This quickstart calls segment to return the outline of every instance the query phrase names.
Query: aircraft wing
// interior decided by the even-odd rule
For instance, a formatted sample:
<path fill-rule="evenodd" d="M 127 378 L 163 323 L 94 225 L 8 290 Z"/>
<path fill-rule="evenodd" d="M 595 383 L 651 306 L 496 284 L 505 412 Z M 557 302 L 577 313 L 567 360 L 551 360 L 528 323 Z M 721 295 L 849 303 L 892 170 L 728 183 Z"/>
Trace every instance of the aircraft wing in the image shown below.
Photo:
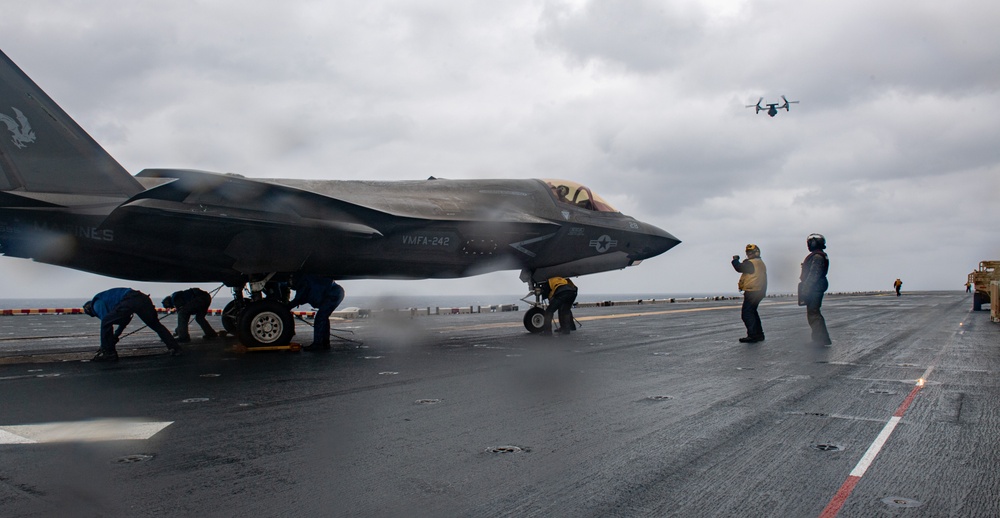
<path fill-rule="evenodd" d="M 427 220 L 520 223 L 555 225 L 552 221 L 532 214 L 552 205 L 548 194 L 542 194 L 540 181 L 534 180 L 499 180 L 493 185 L 484 185 L 483 181 L 435 180 L 381 182 L 375 181 L 335 181 L 280 179 L 268 179 L 263 181 L 272 184 L 316 194 L 397 217 Z"/>
<path fill-rule="evenodd" d="M 379 220 L 380 213 L 344 201 L 292 188 L 244 178 L 237 175 L 227 175 L 193 170 L 147 169 L 136 175 L 140 180 L 153 181 L 153 186 L 122 205 L 121 209 L 161 212 L 165 215 L 185 216 L 189 215 L 245 223 L 338 230 L 361 237 L 379 237 L 383 234 L 370 223 Z"/>
<path fill-rule="evenodd" d="M 138 180 L 148 183 L 153 180 L 156 185 L 131 199 L 126 205 L 137 205 L 143 198 L 239 208 L 249 206 L 263 208 L 262 216 L 247 214 L 248 218 L 261 217 L 281 221 L 283 216 L 293 216 L 294 220 L 331 228 L 339 227 L 351 233 L 366 233 L 373 237 L 381 235 L 377 225 L 388 217 L 427 220 L 480 221 L 517 223 L 554 224 L 549 220 L 531 214 L 523 203 L 498 203 L 493 199 L 483 199 L 493 195 L 491 189 L 469 188 L 456 181 L 381 182 L 277 179 L 260 180 L 234 175 L 191 170 L 147 169 L 136 175 Z M 534 195 L 524 189 L 510 192 L 520 202 L 523 197 Z M 517 181 L 531 186 L 534 180 Z M 538 204 L 532 197 L 531 209 Z"/>
<path fill-rule="evenodd" d="M 344 272 L 365 269 L 355 264 L 366 253 L 394 255 L 409 246 L 411 256 L 429 252 L 419 244 L 440 234 L 428 229 L 428 225 L 440 224 L 449 225 L 440 235 L 448 235 L 450 246 L 460 246 L 456 227 L 475 236 L 465 246 L 474 246 L 478 241 L 493 243 L 493 233 L 533 227 L 559 228 L 559 224 L 527 212 L 537 204 L 523 191 L 510 192 L 523 204 L 496 203 L 494 188 L 469 189 L 467 184 L 456 186 L 450 182 L 415 183 L 426 188 L 413 194 L 412 185 L 395 186 L 396 182 L 373 183 L 350 181 L 283 182 L 254 180 L 236 176 L 198 171 L 161 169 L 143 171 L 136 177 L 147 189 L 118 206 L 103 222 L 100 227 L 114 230 L 115 239 L 147 258 L 143 261 L 132 260 L 135 264 L 164 263 L 168 257 L 203 257 L 201 268 L 248 273 L 299 270 L 308 262 L 324 256 Z M 411 266 L 408 258 L 398 265 L 386 266 L 396 276 L 426 276 L 421 267 Z M 373 252 L 362 252 L 362 242 L 373 242 Z M 164 275 L 182 265 L 162 265 Z M 439 260 L 433 255 L 426 260 Z"/>
<path fill-rule="evenodd" d="M 168 218 L 172 216 L 181 218 L 191 216 L 206 220 L 217 220 L 215 224 L 264 224 L 273 226 L 304 227 L 314 229 L 339 231 L 359 237 L 382 237 L 381 231 L 364 224 L 332 219 L 321 219 L 243 208 L 228 207 L 223 209 L 204 207 L 206 206 L 193 207 L 189 204 L 153 199 L 140 199 L 121 206 L 118 210 L 134 215 L 142 213 Z"/>

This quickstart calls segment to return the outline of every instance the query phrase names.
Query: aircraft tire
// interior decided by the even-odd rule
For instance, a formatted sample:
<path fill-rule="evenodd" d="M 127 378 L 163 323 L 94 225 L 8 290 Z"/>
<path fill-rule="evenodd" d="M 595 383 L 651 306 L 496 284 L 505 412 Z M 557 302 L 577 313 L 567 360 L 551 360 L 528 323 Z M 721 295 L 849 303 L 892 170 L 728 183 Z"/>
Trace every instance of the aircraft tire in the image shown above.
<path fill-rule="evenodd" d="M 236 333 L 243 346 L 250 347 L 281 346 L 289 344 L 294 334 L 294 319 L 289 309 L 278 302 L 265 299 L 247 304 L 239 317 L 239 322 Z"/>
<path fill-rule="evenodd" d="M 221 317 L 222 325 L 226 332 L 232 335 L 235 335 L 238 327 L 239 317 L 240 312 L 236 299 L 228 303 L 223 310 Z"/>
<path fill-rule="evenodd" d="M 524 325 L 527 330 L 532 333 L 537 333 L 541 332 L 544 326 L 544 310 L 536 306 L 534 306 L 527 311 L 524 318 Z"/>

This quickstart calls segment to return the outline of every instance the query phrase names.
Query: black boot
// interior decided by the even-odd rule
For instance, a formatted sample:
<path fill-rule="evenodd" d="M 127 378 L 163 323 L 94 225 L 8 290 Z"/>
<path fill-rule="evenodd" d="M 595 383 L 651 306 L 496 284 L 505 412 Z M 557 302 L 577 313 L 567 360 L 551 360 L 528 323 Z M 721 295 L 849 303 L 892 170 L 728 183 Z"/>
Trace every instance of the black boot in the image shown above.
<path fill-rule="evenodd" d="M 113 363 L 118 362 L 119 358 L 117 353 L 114 349 L 109 351 L 104 349 L 100 349 L 95 356 L 90 360 L 93 362 L 104 362 Z"/>

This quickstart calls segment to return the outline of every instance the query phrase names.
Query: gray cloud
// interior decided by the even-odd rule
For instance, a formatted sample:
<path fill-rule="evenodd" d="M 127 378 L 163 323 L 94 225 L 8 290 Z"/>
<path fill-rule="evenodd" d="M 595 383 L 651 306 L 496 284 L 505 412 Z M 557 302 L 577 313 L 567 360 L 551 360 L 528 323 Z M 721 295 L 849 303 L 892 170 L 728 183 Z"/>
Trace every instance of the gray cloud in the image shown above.
<path fill-rule="evenodd" d="M 659 225 L 685 240 L 680 247 L 635 269 L 580 279 L 588 291 L 735 291 L 726 259 L 750 241 L 763 246 L 777 289 L 792 289 L 808 232 L 821 231 L 830 238 L 834 289 L 885 288 L 898 275 L 913 289 L 957 289 L 980 259 L 1000 258 L 991 224 L 998 216 L 1000 152 L 995 144 L 1000 108 L 1000 36 L 992 26 L 1000 7 L 984 1 L 871 3 L 851 0 L 829 7 L 810 3 L 697 1 L 667 2 L 311 2 L 292 0 L 280 3 L 179 1 L 160 5 L 95 0 L 91 2 L 41 1 L 23 4 L 0 19 L 3 50 L 133 173 L 145 167 L 188 167 L 266 177 L 365 179 L 560 177 L 586 182 L 624 212 Z M 521 291 L 515 272 L 462 281 L 391 283 L 392 289 L 436 292 Z M 31 264 L 24 291 L 82 289 Z M 783 94 L 801 102 L 773 119 L 743 106 L 763 97 L 773 103 Z M 352 282 L 348 291 L 385 290 L 386 282 Z M 69 271 L 83 285 L 96 286 L 106 281 Z"/>
<path fill-rule="evenodd" d="M 659 2 L 648 0 L 625 2 L 588 2 L 576 9 L 559 2 L 548 2 L 542 14 L 538 39 L 540 45 L 563 51 L 573 64 L 580 65 L 592 59 L 618 64 L 629 70 L 645 73 L 674 68 L 681 64 L 704 39 L 707 16 L 694 2 Z"/>

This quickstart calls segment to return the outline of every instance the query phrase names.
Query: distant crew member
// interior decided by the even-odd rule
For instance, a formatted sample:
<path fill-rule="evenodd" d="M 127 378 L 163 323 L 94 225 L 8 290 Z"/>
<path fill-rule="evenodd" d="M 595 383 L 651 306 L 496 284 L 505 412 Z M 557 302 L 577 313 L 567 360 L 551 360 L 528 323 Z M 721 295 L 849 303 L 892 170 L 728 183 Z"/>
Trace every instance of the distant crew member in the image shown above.
<path fill-rule="evenodd" d="M 542 284 L 543 295 L 549 302 L 544 312 L 545 320 L 540 334 L 546 336 L 552 336 L 552 321 L 554 314 L 558 311 L 559 319 L 559 334 L 568 335 L 575 327 L 573 320 L 572 307 L 577 297 L 578 289 L 571 280 L 561 277 L 552 277 Z"/>
<path fill-rule="evenodd" d="M 894 283 L 895 292 L 897 297 L 901 296 L 901 287 L 903 283 L 902 282 L 899 278 L 897 278 Z"/>
<path fill-rule="evenodd" d="M 825 322 L 820 310 L 824 294 L 828 287 L 827 275 L 829 267 L 828 255 L 823 251 L 826 247 L 825 237 L 820 234 L 812 234 L 807 237 L 807 246 L 810 252 L 802 263 L 798 293 L 798 304 L 806 306 L 807 310 L 807 318 L 812 331 L 812 342 L 816 345 L 828 345 L 832 344 Z"/>
<path fill-rule="evenodd" d="M 966 293 L 970 293 L 971 291 L 971 283 L 967 282 L 965 285 L 966 289 Z"/>
<path fill-rule="evenodd" d="M 307 274 L 295 276 L 292 281 L 291 287 L 295 292 L 295 297 L 288 303 L 291 309 L 307 302 L 316 309 L 314 325 L 313 342 L 302 349 L 309 351 L 330 350 L 330 315 L 343 300 L 345 295 L 344 289 L 328 277 Z"/>
<path fill-rule="evenodd" d="M 203 330 L 205 339 L 213 339 L 218 336 L 217 332 L 211 327 L 206 318 L 212 299 L 211 295 L 207 292 L 198 288 L 193 288 L 186 290 L 178 291 L 163 299 L 162 306 L 167 309 L 176 309 L 178 321 L 174 335 L 179 343 L 190 342 L 189 327 L 190 318 L 193 316 L 198 324 Z"/>
<path fill-rule="evenodd" d="M 741 316 L 747 330 L 747 336 L 738 340 L 743 343 L 756 343 L 764 340 L 765 338 L 758 310 L 758 306 L 766 295 L 767 281 L 766 267 L 760 256 L 760 248 L 754 244 L 747 244 L 745 250 L 747 259 L 741 262 L 738 255 L 733 256 L 732 265 L 736 271 L 742 273 L 738 283 L 738 289 L 744 293 L 744 297 Z"/>
<path fill-rule="evenodd" d="M 158 319 L 156 310 L 149 296 L 139 291 L 128 288 L 114 288 L 96 294 L 92 300 L 84 304 L 83 309 L 86 314 L 101 319 L 101 348 L 92 361 L 97 362 L 118 362 L 116 345 L 124 329 L 131 321 L 133 315 L 138 315 L 141 321 L 154 331 L 168 348 L 172 356 L 181 356 L 181 348 L 169 331 Z M 118 326 L 117 330 L 113 330 L 113 326 Z"/>

